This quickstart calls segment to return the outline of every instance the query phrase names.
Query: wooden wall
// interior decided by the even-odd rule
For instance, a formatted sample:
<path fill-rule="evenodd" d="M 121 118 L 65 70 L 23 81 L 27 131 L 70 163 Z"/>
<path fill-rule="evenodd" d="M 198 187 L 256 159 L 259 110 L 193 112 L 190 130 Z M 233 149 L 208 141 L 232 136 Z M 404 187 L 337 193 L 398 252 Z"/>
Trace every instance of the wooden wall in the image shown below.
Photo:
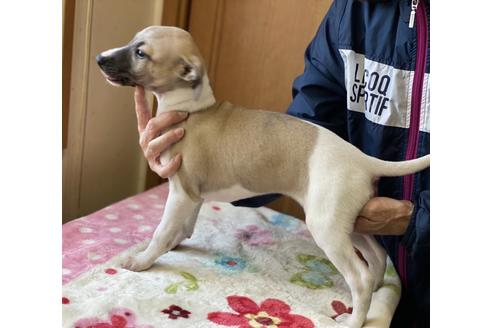
<path fill-rule="evenodd" d="M 318 0 L 209 0 L 205 1 L 193 0 L 189 6 L 188 27 L 207 62 L 210 79 L 217 99 L 226 100 L 245 107 L 285 112 L 291 101 L 291 89 L 293 80 L 302 73 L 304 65 L 303 58 L 305 49 L 315 34 L 332 1 Z M 281 211 L 299 217 L 304 217 L 302 209 L 297 203 L 285 197 L 268 206 Z"/>

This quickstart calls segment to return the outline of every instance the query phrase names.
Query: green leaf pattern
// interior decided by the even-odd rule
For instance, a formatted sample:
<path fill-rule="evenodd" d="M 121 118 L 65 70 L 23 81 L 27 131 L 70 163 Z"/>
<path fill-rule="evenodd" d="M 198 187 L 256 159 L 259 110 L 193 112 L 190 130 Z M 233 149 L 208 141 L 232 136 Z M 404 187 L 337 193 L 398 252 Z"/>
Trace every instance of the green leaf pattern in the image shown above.
<path fill-rule="evenodd" d="M 334 265 L 328 259 L 307 254 L 298 254 L 297 259 L 304 267 L 303 271 L 298 272 L 291 277 L 290 282 L 311 289 L 320 289 L 332 287 L 334 283 L 330 277 L 331 276 L 338 273 Z"/>
<path fill-rule="evenodd" d="M 178 292 L 179 286 L 184 286 L 184 288 L 188 291 L 193 291 L 198 289 L 199 287 L 198 280 L 195 276 L 190 273 L 182 271 L 180 274 L 185 280 L 171 284 L 165 288 L 165 292 L 169 294 L 174 294 Z"/>

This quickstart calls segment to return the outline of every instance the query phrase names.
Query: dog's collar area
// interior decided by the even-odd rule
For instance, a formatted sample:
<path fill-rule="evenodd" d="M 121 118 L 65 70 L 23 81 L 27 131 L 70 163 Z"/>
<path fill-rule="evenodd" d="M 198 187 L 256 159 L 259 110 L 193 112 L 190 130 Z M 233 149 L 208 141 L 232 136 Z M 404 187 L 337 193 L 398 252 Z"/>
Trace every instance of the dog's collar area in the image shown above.
<path fill-rule="evenodd" d="M 176 89 L 162 94 L 154 94 L 158 101 L 157 113 L 168 111 L 179 111 L 194 112 L 206 109 L 215 104 L 216 101 L 207 76 L 206 74 L 202 80 L 202 85 L 197 96 L 197 89 L 187 88 Z"/>

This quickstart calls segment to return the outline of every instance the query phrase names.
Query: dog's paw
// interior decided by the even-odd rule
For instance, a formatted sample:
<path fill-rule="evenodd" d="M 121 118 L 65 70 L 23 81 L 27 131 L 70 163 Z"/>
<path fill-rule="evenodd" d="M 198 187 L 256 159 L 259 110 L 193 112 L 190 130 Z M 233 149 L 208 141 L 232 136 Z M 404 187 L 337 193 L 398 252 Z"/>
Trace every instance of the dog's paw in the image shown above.
<path fill-rule="evenodd" d="M 351 325 L 350 319 L 351 315 L 352 314 L 346 313 L 344 313 L 340 315 L 334 320 L 338 323 L 337 327 L 344 328 L 352 328 L 355 326 Z"/>
<path fill-rule="evenodd" d="M 153 259 L 148 259 L 143 253 L 140 253 L 136 254 L 129 257 L 121 264 L 122 268 L 132 271 L 137 272 L 143 271 L 151 267 L 153 263 Z"/>

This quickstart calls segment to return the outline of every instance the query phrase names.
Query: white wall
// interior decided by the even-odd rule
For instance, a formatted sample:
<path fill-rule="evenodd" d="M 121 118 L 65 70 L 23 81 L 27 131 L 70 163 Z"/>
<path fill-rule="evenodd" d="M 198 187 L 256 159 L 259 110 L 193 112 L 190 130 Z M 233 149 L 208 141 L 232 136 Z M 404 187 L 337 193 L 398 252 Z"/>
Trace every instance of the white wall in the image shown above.
<path fill-rule="evenodd" d="M 63 152 L 63 221 L 82 216 L 143 190 L 147 166 L 139 148 L 133 100 L 133 88 L 128 87 L 116 88 L 108 84 L 102 76 L 96 63 L 95 56 L 102 51 L 126 44 L 136 32 L 150 25 L 160 25 L 162 16 L 163 0 L 80 0 L 76 2 L 69 121 L 67 148 Z"/>

